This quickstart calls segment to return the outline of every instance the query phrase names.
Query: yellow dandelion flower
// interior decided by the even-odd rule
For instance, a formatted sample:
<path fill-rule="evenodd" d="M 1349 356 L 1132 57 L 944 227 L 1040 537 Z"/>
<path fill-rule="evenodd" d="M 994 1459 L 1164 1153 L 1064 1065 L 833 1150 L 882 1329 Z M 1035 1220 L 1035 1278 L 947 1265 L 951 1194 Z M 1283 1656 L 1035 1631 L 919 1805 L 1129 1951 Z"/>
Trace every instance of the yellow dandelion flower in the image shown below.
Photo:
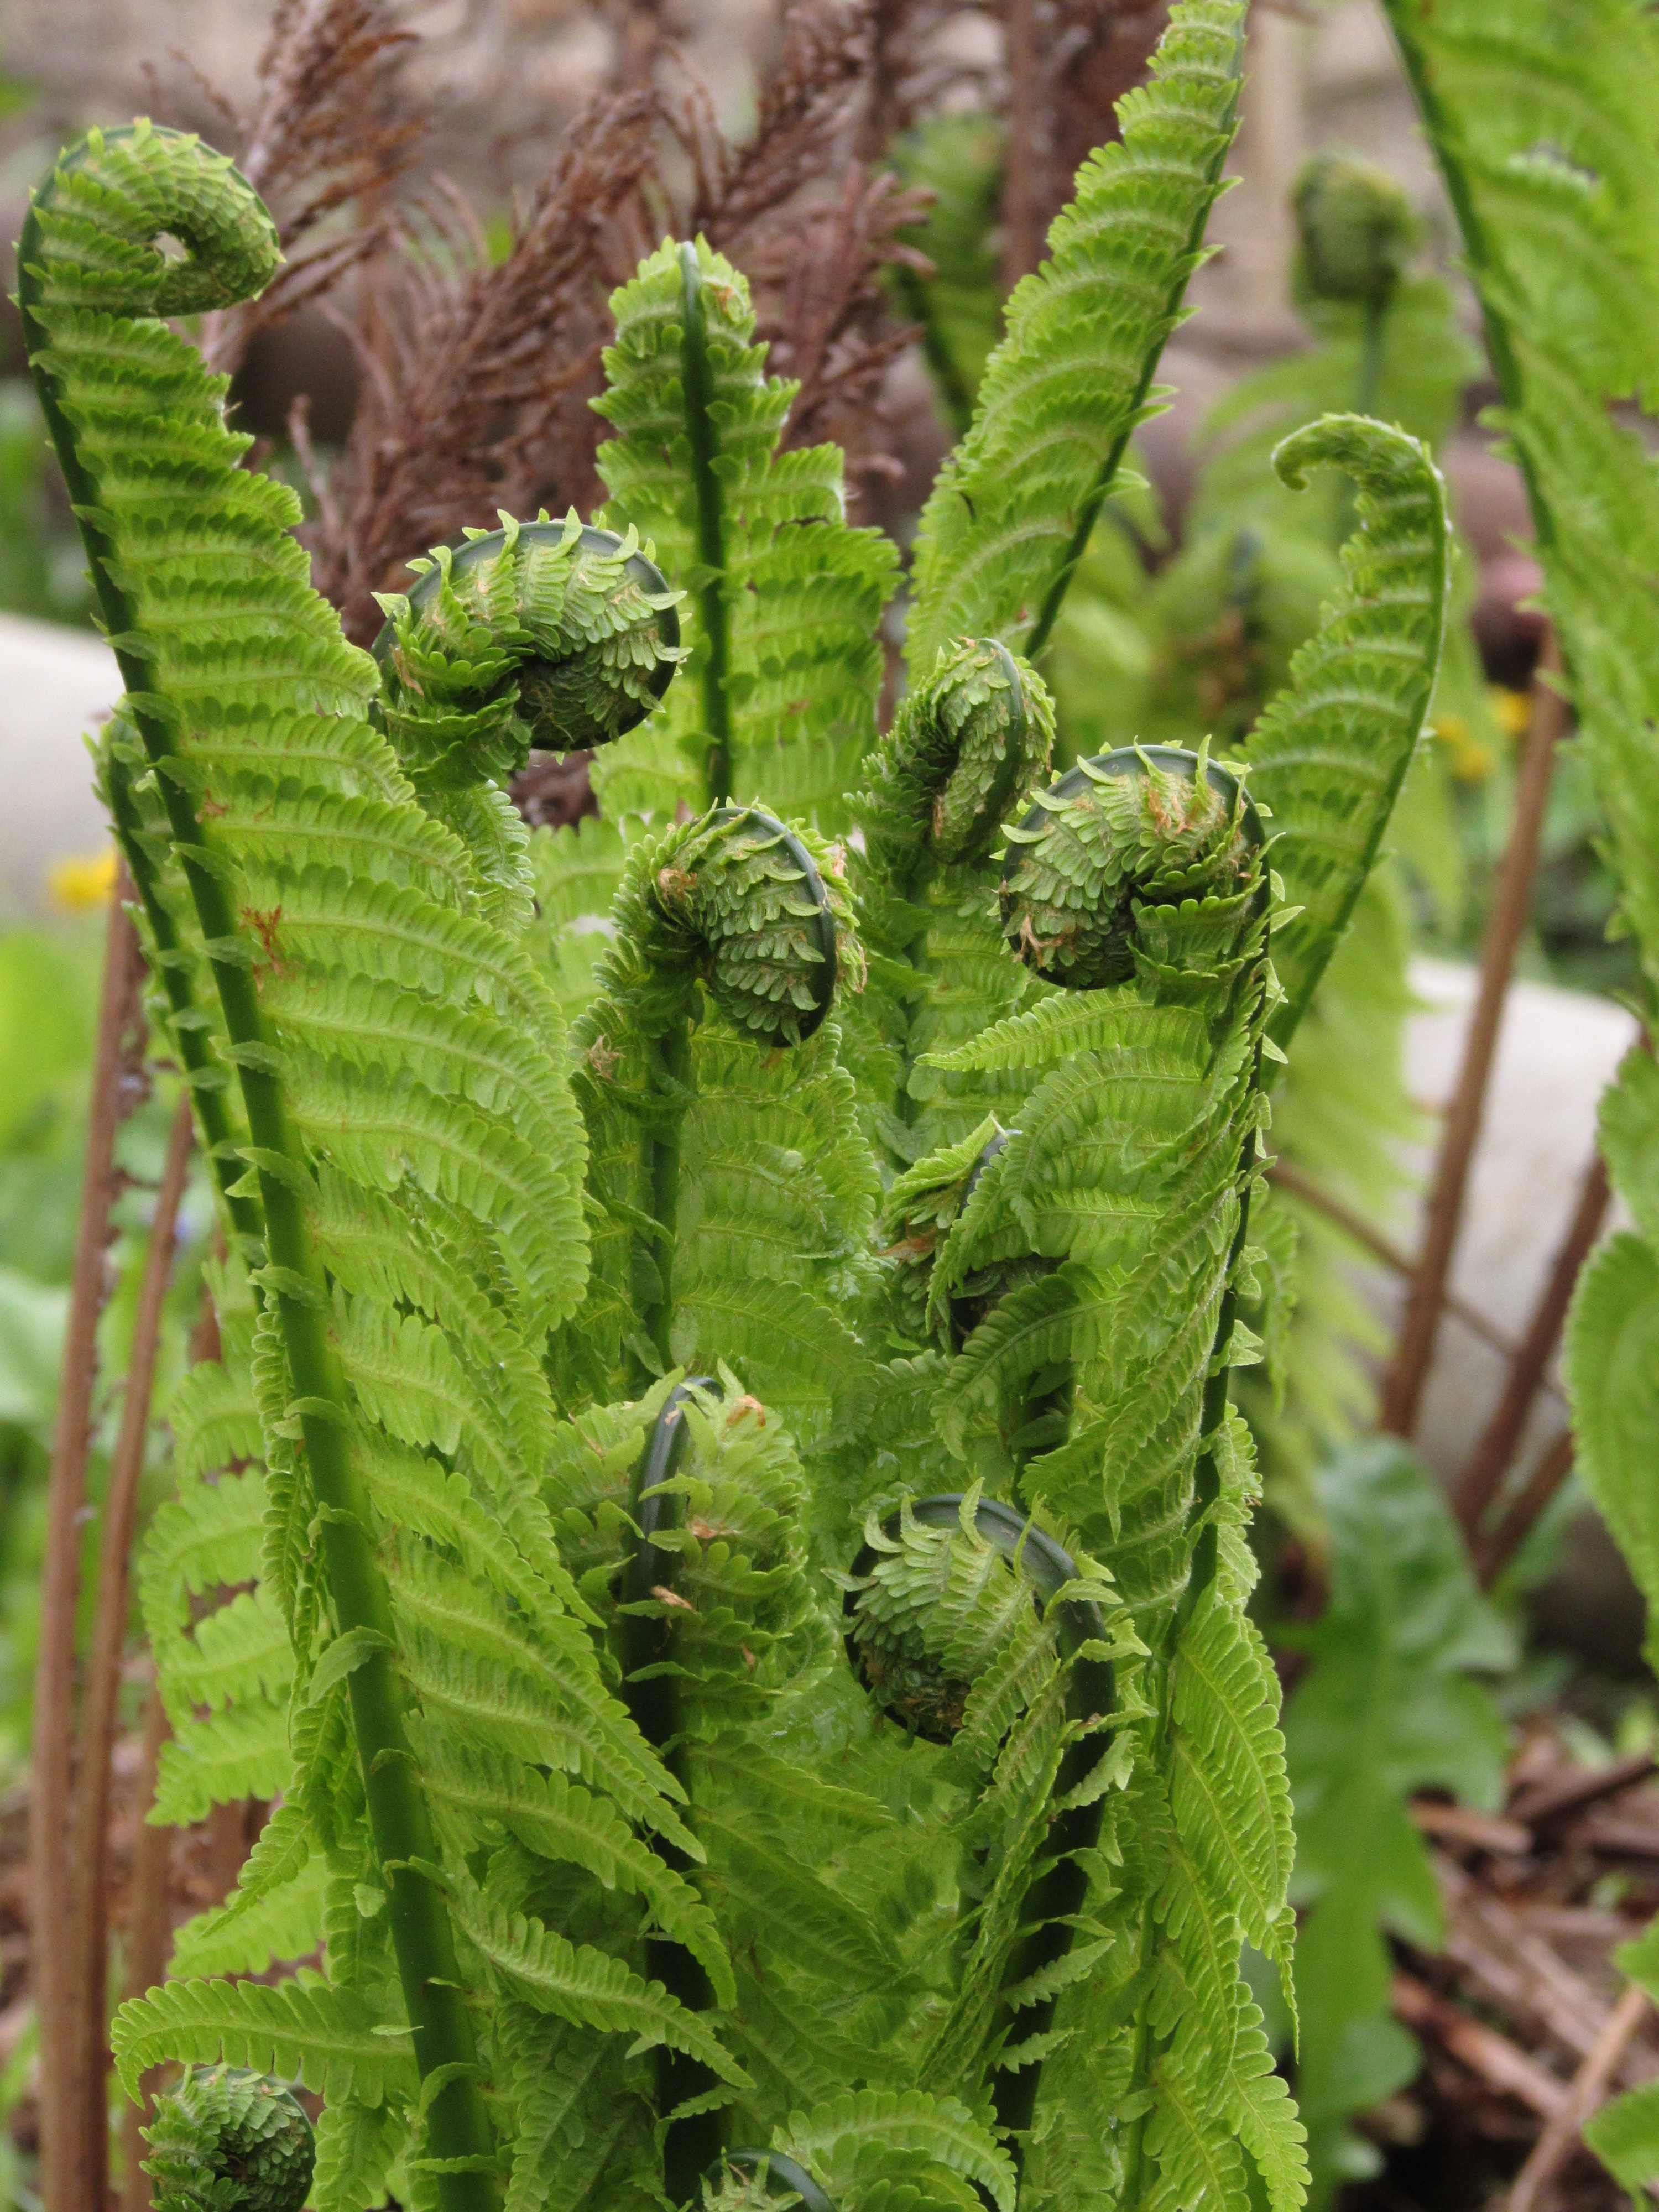
<path fill-rule="evenodd" d="M 1434 735 L 1447 748 L 1449 767 L 1454 778 L 1462 782 L 1478 783 L 1490 775 L 1495 764 L 1491 750 L 1474 738 L 1465 718 L 1453 712 L 1444 712 L 1434 718 L 1430 726 Z"/>
<path fill-rule="evenodd" d="M 52 863 L 48 871 L 48 886 L 54 904 L 69 912 L 83 912 L 107 903 L 113 893 L 117 874 L 117 856 L 112 846 L 96 855 L 68 855 Z"/>
<path fill-rule="evenodd" d="M 1511 739 L 1518 739 L 1526 732 L 1530 713 L 1530 701 L 1528 694 L 1493 685 L 1489 692 L 1494 718 L 1503 732 Z"/>

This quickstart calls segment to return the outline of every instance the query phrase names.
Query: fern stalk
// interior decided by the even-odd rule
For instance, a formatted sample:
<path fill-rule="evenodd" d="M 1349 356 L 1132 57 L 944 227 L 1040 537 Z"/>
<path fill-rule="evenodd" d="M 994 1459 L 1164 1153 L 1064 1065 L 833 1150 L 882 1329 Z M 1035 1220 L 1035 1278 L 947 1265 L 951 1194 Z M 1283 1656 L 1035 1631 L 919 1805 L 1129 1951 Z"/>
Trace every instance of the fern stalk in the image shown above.
<path fill-rule="evenodd" d="M 439 2172 L 435 2186 L 446 2212 L 484 2212 L 495 2200 L 487 2173 L 494 2138 L 476 2079 L 477 2056 L 444 1893 L 431 1874 L 437 1855 L 429 1812 L 404 1729 L 402 1687 L 392 1663 L 393 1626 L 387 1586 L 371 1547 L 368 1498 L 347 1446 L 351 1417 L 342 1369 L 328 1335 L 328 1280 L 312 1243 L 302 1195 L 311 1180 L 304 1152 L 290 1125 L 276 1053 L 261 1010 L 249 951 L 221 867 L 195 811 L 166 712 L 158 712 L 155 670 L 118 575 L 118 553 L 101 523 L 97 487 L 83 466 L 48 362 L 52 336 L 47 232 L 66 182 L 100 164 L 113 134 L 96 134 L 62 159 L 32 200 L 19 245 L 19 301 L 32 368 L 52 435 L 74 498 L 95 587 L 128 695 L 125 708 L 151 763 L 212 972 L 253 1150 L 269 1258 L 263 1283 L 280 1323 L 322 1523 L 320 1542 L 340 1636 L 355 1636 L 361 1650 L 348 1688 L 371 1826 L 386 1886 L 388 1918 L 422 2079 L 435 2081 L 428 2118 L 434 2155 L 462 2169 Z M 182 264 L 207 290 L 166 303 L 178 311 L 260 289 L 276 262 L 268 219 L 247 210 L 237 258 L 218 270 L 204 256 Z M 186 193 L 171 217 L 187 234 L 197 228 L 185 169 Z M 258 208 L 225 162 L 225 184 Z M 138 145 L 159 135 L 137 125 L 125 137 Z M 161 208 L 150 209 L 157 231 L 168 226 Z M 166 171 L 149 176 L 166 190 Z"/>
<path fill-rule="evenodd" d="M 719 441 L 710 410 L 714 396 L 705 316 L 703 274 L 695 245 L 682 242 L 678 250 L 683 319 L 682 389 L 696 511 L 697 547 L 702 569 L 696 599 L 708 643 L 702 678 L 703 717 L 709 741 L 705 769 L 707 794 L 711 803 L 722 804 L 731 798 L 732 785 L 732 726 L 729 690 L 730 644 L 722 485 L 715 466 Z"/>

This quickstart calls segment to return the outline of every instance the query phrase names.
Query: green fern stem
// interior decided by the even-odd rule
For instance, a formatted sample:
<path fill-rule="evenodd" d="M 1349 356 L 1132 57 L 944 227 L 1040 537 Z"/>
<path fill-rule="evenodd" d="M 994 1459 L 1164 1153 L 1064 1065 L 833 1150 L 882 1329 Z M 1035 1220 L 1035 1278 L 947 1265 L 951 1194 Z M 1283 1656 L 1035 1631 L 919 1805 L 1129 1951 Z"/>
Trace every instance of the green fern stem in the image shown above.
<path fill-rule="evenodd" d="M 694 1083 L 689 1017 L 680 1017 L 655 1041 L 649 1055 L 653 1098 L 650 1169 L 652 1212 L 659 1234 L 655 1263 L 662 1291 L 654 1306 L 647 1310 L 647 1327 L 663 1369 L 672 1365 L 673 1279 L 684 1123 Z"/>
<path fill-rule="evenodd" d="M 261 1208 L 243 1184 L 241 1147 L 226 1107 L 225 1072 L 214 1059 L 193 984 L 193 963 L 181 944 L 174 917 L 161 894 L 158 871 L 145 844 L 143 817 L 127 764 L 119 756 L 119 723 L 111 726 L 103 765 L 103 784 L 114 834 L 138 895 L 169 1010 L 171 1040 L 191 1092 L 199 1138 L 240 1255 L 249 1268 L 257 1266 L 265 1232 Z M 108 573 L 94 562 L 94 580 Z M 100 592 L 107 621 L 110 611 Z"/>
<path fill-rule="evenodd" d="M 681 283 L 683 324 L 682 390 L 696 501 L 700 578 L 696 599 L 706 643 L 702 683 L 704 726 L 709 740 L 705 769 L 707 796 L 716 805 L 730 800 L 732 789 L 732 720 L 730 692 L 730 638 L 722 484 L 714 465 L 720 441 L 710 411 L 714 390 L 704 310 L 704 278 L 695 244 L 685 241 L 678 249 Z"/>
<path fill-rule="evenodd" d="M 682 1410 L 694 1391 L 722 1395 L 718 1381 L 696 1375 L 674 1386 L 655 1419 L 635 1468 L 630 1500 L 630 1511 L 640 1534 L 624 1565 L 623 1599 L 636 1609 L 624 1615 L 622 1640 L 624 1691 L 634 1719 L 690 1799 L 690 1779 L 680 1734 L 674 1674 L 652 1671 L 668 1660 L 673 1644 L 673 1618 L 663 1619 L 657 1592 L 674 1587 L 678 1557 L 653 1540 L 677 1524 L 683 1506 L 678 1496 L 660 1490 L 680 1472 L 690 1432 Z M 664 2142 L 662 2179 L 671 2203 L 687 2206 L 696 2197 L 701 2179 L 720 2151 L 720 2124 L 718 2112 L 702 2112 L 683 2118 L 669 2127 Z M 714 1987 L 703 1966 L 683 1944 L 658 1937 L 647 1940 L 647 1972 L 689 2009 L 702 2012 L 714 2002 Z M 664 2045 L 656 2053 L 657 2102 L 664 2115 L 714 2089 L 717 2078 L 706 2063 Z M 653 1838 L 653 1848 L 677 1875 L 686 1876 L 696 1871 L 682 1850 L 659 1834 Z"/>
<path fill-rule="evenodd" d="M 494 2136 L 477 2085 L 476 2039 L 464 2000 L 447 1905 L 430 1871 L 438 1856 L 428 1808 L 404 1731 L 388 1589 L 372 1547 L 368 1503 L 346 1444 L 350 1417 L 343 1376 L 329 1337 L 327 1278 L 313 1247 L 303 1197 L 310 1171 L 289 1118 L 276 1054 L 259 1006 L 253 963 L 219 861 L 198 819 L 150 653 L 119 579 L 119 551 L 104 526 L 97 486 L 82 463 L 49 360 L 55 301 L 47 290 L 54 218 L 74 238 L 76 185 L 83 175 L 101 198 L 134 186 L 132 153 L 156 152 L 137 180 L 145 194 L 131 210 L 126 237 L 133 253 L 168 272 L 137 292 L 140 313 L 178 313 L 258 295 L 279 259 L 269 217 L 228 161 L 210 170 L 221 191 L 205 191 L 195 142 L 136 125 L 131 131 L 94 134 L 59 160 L 32 201 L 20 241 L 19 301 L 32 370 L 77 513 L 94 583 L 128 695 L 125 708 L 151 765 L 210 965 L 244 1105 L 264 1218 L 267 1261 L 261 1285 L 276 1309 L 322 1524 L 320 1540 L 339 1635 L 357 1634 L 362 1654 L 349 1679 L 349 1695 L 374 1842 L 386 1881 L 388 1917 L 421 2078 L 436 2081 L 428 2118 L 433 2155 L 456 2164 L 435 2182 L 444 2212 L 489 2212 Z M 170 271 L 151 241 L 164 231 L 183 239 L 189 257 Z M 118 295 L 105 308 L 131 306 Z"/>
<path fill-rule="evenodd" d="M 1108 450 L 1093 486 L 1079 509 L 1067 549 L 1050 583 L 1022 648 L 1026 659 L 1036 660 L 1047 646 L 1071 582 L 1080 564 L 1133 434 L 1147 403 L 1161 349 L 1153 349 L 1145 356 L 1125 425 Z M 1163 327 L 1170 328 L 1178 318 L 1190 268 L 1200 253 L 1215 191 L 1218 188 L 1237 123 L 1238 95 L 1243 66 L 1244 30 L 1242 15 L 1234 37 L 1231 91 L 1218 126 L 1221 135 L 1204 175 L 1208 189 L 1194 213 L 1177 280 L 1173 284 L 1164 304 Z"/>
<path fill-rule="evenodd" d="M 1169 1765 L 1181 1638 L 1217 1576 L 1221 1474 L 1217 1451 L 1230 1409 L 1231 1372 L 1225 1358 L 1237 1318 L 1237 1275 L 1243 1252 L 1259 1139 L 1254 1103 L 1262 1092 L 1262 1026 L 1273 988 L 1266 954 L 1271 891 L 1260 818 L 1235 776 L 1197 756 L 1161 747 L 1131 750 L 1082 764 L 1061 778 L 1010 836 L 1009 875 L 1001 890 L 1005 933 L 1023 957 L 1048 981 L 1085 991 L 1127 981 L 1143 968 L 1169 989 L 1178 970 L 1170 956 L 1186 939 L 1194 958 L 1182 989 L 1214 994 L 1219 1030 L 1241 1015 L 1255 1029 L 1243 1094 L 1233 1108 L 1244 1124 L 1235 1180 L 1237 1209 L 1200 1407 L 1199 1452 L 1177 1546 L 1188 1553 L 1184 1578 L 1152 1646 L 1147 1674 L 1155 1713 L 1147 1743 L 1148 1761 L 1160 1772 Z M 1139 2108 L 1126 2135 L 1121 2208 L 1129 2212 L 1139 2203 L 1152 2071 L 1158 2052 L 1150 1988 L 1135 2011 L 1127 2100 Z M 1149 1969 L 1159 1936 L 1153 1895 L 1140 1909 L 1138 1962 Z M 1158 945 L 1158 917 L 1166 917 L 1170 937 Z"/>

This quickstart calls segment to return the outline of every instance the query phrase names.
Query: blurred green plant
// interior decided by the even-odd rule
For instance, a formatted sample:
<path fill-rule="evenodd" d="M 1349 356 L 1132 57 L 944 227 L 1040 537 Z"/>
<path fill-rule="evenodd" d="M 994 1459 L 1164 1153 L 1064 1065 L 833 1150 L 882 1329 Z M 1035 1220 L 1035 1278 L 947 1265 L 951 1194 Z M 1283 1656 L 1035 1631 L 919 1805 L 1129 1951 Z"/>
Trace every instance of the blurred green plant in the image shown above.
<path fill-rule="evenodd" d="M 1380 2157 L 1347 2124 L 1411 2081 L 1419 2063 L 1416 2041 L 1391 2015 L 1390 1934 L 1434 1952 L 1444 1937 L 1441 1899 L 1427 1848 L 1407 1808 L 1415 1791 L 1441 1789 L 1484 1810 L 1502 1802 L 1507 1731 L 1483 1677 L 1515 1664 L 1513 1638 L 1475 1586 L 1462 1538 L 1436 1479 L 1406 1446 L 1376 1438 L 1329 1462 L 1318 1475 L 1318 1501 L 1329 1535 L 1329 1596 L 1324 1616 L 1310 1629 L 1279 1632 L 1278 1641 L 1305 1650 L 1311 1662 L 1286 1705 L 1285 1731 L 1298 1840 L 1292 1894 L 1303 1910 L 1296 1950 L 1296 1989 L 1301 2030 L 1296 2095 L 1309 2132 L 1312 2212 L 1320 2212 L 1342 2184 L 1377 2172 Z"/>
<path fill-rule="evenodd" d="M 0 610 L 52 621 L 84 624 L 90 617 L 91 599 L 79 537 L 48 446 L 38 402 L 27 378 L 0 379 Z"/>

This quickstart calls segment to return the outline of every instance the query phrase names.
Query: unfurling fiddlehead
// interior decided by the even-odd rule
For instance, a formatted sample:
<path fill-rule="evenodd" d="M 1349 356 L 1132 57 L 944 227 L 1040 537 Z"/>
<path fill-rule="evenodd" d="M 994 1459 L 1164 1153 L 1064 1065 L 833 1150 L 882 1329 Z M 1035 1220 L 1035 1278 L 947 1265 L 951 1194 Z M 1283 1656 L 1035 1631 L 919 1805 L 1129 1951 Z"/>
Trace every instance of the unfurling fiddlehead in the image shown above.
<path fill-rule="evenodd" d="M 504 516 L 497 532 L 469 531 L 460 550 L 442 547 L 408 564 L 418 578 L 408 593 L 379 595 L 387 619 L 373 647 L 383 684 L 378 714 L 424 807 L 459 836 L 475 860 L 483 912 L 516 931 L 528 920 L 532 904 L 527 835 L 506 787 L 533 749 L 557 752 L 606 744 L 645 719 L 667 689 L 680 662 L 678 600 L 630 530 L 626 538 L 580 525 L 574 514 L 556 524 L 543 514 L 532 524 Z"/>
<path fill-rule="evenodd" d="M 700 820 L 633 846 L 611 919 L 616 941 L 601 965 L 599 994 L 574 1032 L 581 1059 L 578 1086 L 593 1127 L 596 1162 L 615 1161 L 617 1180 L 605 1194 L 653 1229 L 652 1249 L 637 1250 L 629 1268 L 648 1352 L 635 1340 L 633 1356 L 641 1379 L 673 1365 L 673 1268 L 680 1177 L 682 1125 L 696 1090 L 690 1037 L 706 1002 L 740 1035 L 758 1046 L 799 1046 L 822 1025 L 844 972 L 861 985 L 860 956 L 850 932 L 839 851 L 755 808 L 714 807 Z M 622 1131 L 629 1124 L 644 1142 L 636 1179 L 623 1153 L 637 1150 Z"/>
<path fill-rule="evenodd" d="M 1328 149 L 1314 155 L 1300 173 L 1292 197 L 1299 238 L 1291 283 L 1298 305 L 1316 316 L 1322 303 L 1360 309 L 1364 319 L 1359 373 L 1353 404 L 1357 414 L 1370 415 L 1376 404 L 1382 368 L 1382 335 L 1388 313 L 1419 238 L 1421 224 L 1408 195 L 1388 172 L 1354 156 Z"/>
<path fill-rule="evenodd" d="M 1149 981 L 1171 982 L 1180 969 L 1210 976 L 1224 972 L 1217 961 L 1242 964 L 1260 890 L 1261 828 L 1232 775 L 1176 748 L 1131 748 L 1081 763 L 1040 797 L 1023 823 L 1009 830 L 1010 864 L 1000 892 L 1006 935 L 1016 953 L 1047 981 L 1076 990 L 1094 990 L 1146 973 Z"/>
<path fill-rule="evenodd" d="M 103 772 L 215 1164 L 259 1303 L 257 1407 L 266 1463 L 266 1574 L 304 1716 L 313 1669 L 329 1669 L 291 1740 L 297 1805 L 316 1783 L 307 1759 L 345 1758 L 331 1784 L 332 1844 L 383 1908 L 380 1978 L 355 1986 L 349 1958 L 330 1959 L 339 1984 L 303 1997 L 313 2018 L 356 2017 L 410 2033 L 413 2064 L 394 2092 L 399 2126 L 418 2095 L 421 2147 L 444 2212 L 481 2212 L 495 2200 L 497 2155 L 424 1771 L 410 1748 L 401 1618 L 386 1571 L 395 1541 L 378 1485 L 402 1462 L 374 1411 L 396 1397 L 402 1446 L 437 1444 L 417 1393 L 389 1382 L 388 1357 L 430 1376 L 442 1317 L 468 1316 L 451 1361 L 480 1354 L 532 1437 L 551 1417 L 532 1345 L 580 1301 L 586 1269 L 580 1145 L 555 1007 L 498 914 L 511 915 L 514 883 L 422 810 L 370 710 L 376 673 L 310 585 L 291 491 L 239 465 L 250 441 L 225 428 L 225 385 L 160 318 L 256 295 L 278 259 L 271 224 L 246 180 L 195 140 L 142 125 L 89 137 L 61 156 L 32 204 L 20 246 L 20 299 L 32 367 L 74 500 L 127 694 L 106 746 Z M 295 2048 L 236 1985 L 181 1981 L 125 2008 L 112 2039 L 127 2082 L 158 2056 Z M 508 1457 L 494 1462 L 495 1526 L 514 1530 L 491 1571 L 557 1614 L 530 1475 Z M 408 1265 L 393 1291 L 361 1237 L 394 1193 Z M 453 1480 L 489 1486 L 462 1441 Z"/>
<path fill-rule="evenodd" d="M 915 1071 L 923 1055 L 969 1033 L 1016 1003 L 1020 979 L 1000 956 L 984 915 L 984 865 L 1011 813 L 1028 802 L 1034 785 L 1048 770 L 1054 726 L 1052 696 L 1031 665 L 994 641 L 965 639 L 939 651 L 932 673 L 902 700 L 891 728 L 866 763 L 866 787 L 854 803 L 866 844 L 857 875 L 861 914 L 877 962 L 866 1019 L 890 1068 L 896 1118 L 882 1132 L 902 1169 L 943 1140 L 959 1141 L 982 1117 L 988 1100 L 950 1103 L 937 1127 L 926 1103 L 938 1091 L 949 1097 L 963 1085 Z"/>
<path fill-rule="evenodd" d="M 1011 1851 L 1002 1863 L 1010 1894 L 1000 1900 L 1016 1939 L 1002 1966 L 997 2037 L 994 2100 L 999 2124 L 1018 2144 L 1033 2118 L 1042 2072 L 1042 2044 L 1053 2023 L 1060 1968 L 1069 1953 L 1089 1881 L 1080 1857 L 1098 1842 L 1102 1795 L 1086 1786 L 1110 1743 L 1103 1725 L 1115 1706 L 1115 1679 L 1101 1601 L 1109 1594 L 1059 1544 L 1010 1506 L 975 1492 L 907 1500 L 884 1527 L 872 1522 L 846 1581 L 844 1611 L 848 1656 L 872 1696 L 911 1733 L 951 1747 L 966 1771 L 989 1766 L 1017 1772 L 1046 1732 L 1058 1762 L 1046 1783 L 1042 1861 Z M 1056 1704 L 1064 1719 L 1055 1735 Z"/>
<path fill-rule="evenodd" d="M 312 2124 L 287 2085 L 243 2069 L 220 2065 L 187 2069 L 178 2087 L 159 2100 L 154 2119 L 144 2132 L 152 2154 L 143 2168 L 153 2179 L 155 2212 L 300 2212 L 308 2196 L 316 2161 Z"/>
<path fill-rule="evenodd" d="M 406 595 L 379 595 L 388 620 L 373 649 L 383 672 L 385 722 L 416 783 L 505 780 L 521 768 L 531 749 L 560 751 L 604 744 L 637 725 L 664 695 L 679 662 L 678 599 L 634 538 L 582 526 L 574 515 L 553 523 L 544 513 L 532 524 L 504 517 L 497 532 L 468 531 L 461 549 L 444 547 L 408 564 L 419 579 Z"/>
<path fill-rule="evenodd" d="M 1054 708 L 1047 686 L 1029 664 L 994 641 L 963 640 L 939 652 L 933 671 L 901 701 L 891 728 L 866 763 L 866 790 L 857 803 L 872 877 L 914 899 L 939 867 L 983 860 L 994 846 L 1006 817 L 1047 769 L 1054 736 Z"/>

